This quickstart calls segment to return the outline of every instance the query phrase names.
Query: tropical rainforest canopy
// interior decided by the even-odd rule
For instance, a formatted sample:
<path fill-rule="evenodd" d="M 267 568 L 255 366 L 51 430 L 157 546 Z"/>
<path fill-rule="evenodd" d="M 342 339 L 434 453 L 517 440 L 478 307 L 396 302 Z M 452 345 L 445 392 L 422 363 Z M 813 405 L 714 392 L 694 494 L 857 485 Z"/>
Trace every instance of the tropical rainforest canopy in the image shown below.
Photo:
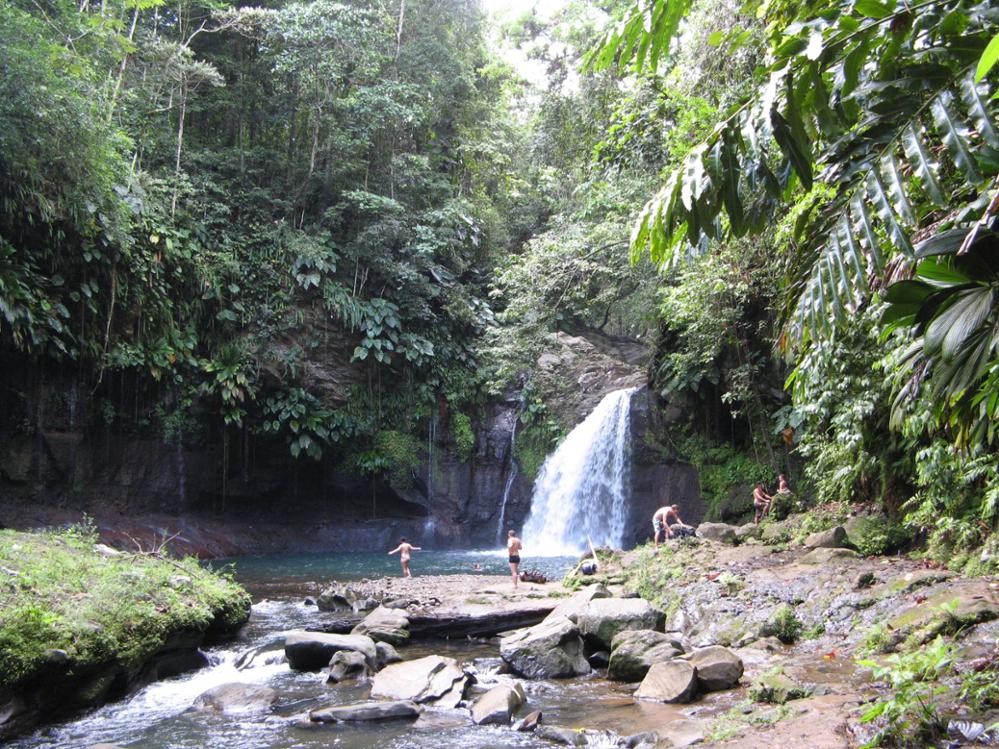
<path fill-rule="evenodd" d="M 929 533 L 931 551 L 961 565 L 981 562 L 967 552 L 994 538 L 999 514 L 999 299 L 997 74 L 999 6 L 967 0 L 898 1 L 571 0 L 496 23 L 472 0 L 271 1 L 251 8 L 220 0 L 8 0 L 0 5 L 0 355 L 9 423 L 27 432 L 41 427 L 40 383 L 71 383 L 94 396 L 95 419 L 120 432 L 158 432 L 167 440 L 230 442 L 242 435 L 262 435 L 302 461 L 331 457 L 347 470 L 372 476 L 408 470 L 432 425 L 444 417 L 467 458 L 480 410 L 513 386 L 525 389 L 523 462 L 534 465 L 568 426 L 548 383 L 529 374 L 556 331 L 598 330 L 643 339 L 653 351 L 649 382 L 661 402 L 684 414 L 659 436 L 664 458 L 694 461 L 715 513 L 724 517 L 728 487 L 789 469 L 807 500 L 879 504 L 909 533 Z M 314 363 L 341 362 L 343 380 L 316 382 Z M 544 74 L 530 81 L 504 51 L 516 48 Z"/>

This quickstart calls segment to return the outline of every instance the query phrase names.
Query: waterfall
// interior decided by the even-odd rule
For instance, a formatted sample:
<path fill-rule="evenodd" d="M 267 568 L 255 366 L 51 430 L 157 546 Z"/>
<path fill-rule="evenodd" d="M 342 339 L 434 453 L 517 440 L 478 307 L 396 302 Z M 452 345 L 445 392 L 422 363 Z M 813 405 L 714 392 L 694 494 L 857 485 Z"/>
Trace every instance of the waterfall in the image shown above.
<path fill-rule="evenodd" d="M 527 555 L 544 556 L 576 553 L 587 546 L 587 536 L 597 545 L 621 546 L 625 528 L 630 479 L 630 401 L 635 388 L 609 393 L 585 420 L 576 427 L 544 462 L 534 486 L 530 514 L 524 526 L 524 548 Z"/>
<path fill-rule="evenodd" d="M 518 467 L 515 456 L 515 444 L 517 427 L 519 422 L 521 410 L 519 406 L 514 414 L 509 449 L 509 469 L 503 492 L 496 532 L 496 543 L 503 547 L 506 536 L 506 509 L 511 489 L 518 472 Z"/>

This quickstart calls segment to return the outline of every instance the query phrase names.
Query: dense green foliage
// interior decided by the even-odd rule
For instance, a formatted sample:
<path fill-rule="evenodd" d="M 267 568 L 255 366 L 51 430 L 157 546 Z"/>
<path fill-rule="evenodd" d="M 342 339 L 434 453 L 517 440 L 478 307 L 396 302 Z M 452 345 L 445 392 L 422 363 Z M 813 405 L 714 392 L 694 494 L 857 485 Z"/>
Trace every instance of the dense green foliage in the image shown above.
<path fill-rule="evenodd" d="M 0 686 L 14 686 L 37 671 L 54 648 L 65 651 L 73 667 L 82 671 L 114 664 L 135 670 L 165 644 L 169 637 L 181 632 L 203 631 L 216 621 L 230 629 L 247 620 L 250 596 L 228 579 L 202 568 L 196 560 L 169 561 L 147 553 L 104 555 L 95 550 L 96 533 L 84 526 L 62 532 L 28 533 L 0 530 L 0 561 L 5 579 L 0 598 Z"/>
<path fill-rule="evenodd" d="M 871 504 L 891 517 L 865 541 L 866 551 L 890 550 L 925 532 L 930 554 L 975 571 L 987 569 L 999 514 L 999 464 L 994 451 L 999 402 L 999 262 L 997 258 L 996 10 L 977 0 L 725 3 L 720 0 L 626 0 L 598 6 L 580 0 L 511 20 L 493 38 L 481 8 L 469 0 L 411 0 L 397 3 L 278 2 L 256 9 L 152 0 L 142 3 L 9 3 L 1 9 L 0 186 L 0 360 L 24 372 L 59 366 L 93 394 L 105 425 L 120 430 L 158 429 L 167 440 L 229 442 L 242 431 L 306 459 L 335 456 L 339 469 L 409 487 L 420 474 L 439 421 L 463 461 L 475 455 L 481 405 L 520 390 L 519 469 L 531 477 L 571 423 L 561 398 L 567 385 L 537 365 L 561 333 L 636 337 L 650 347 L 649 383 L 662 415 L 650 440 L 663 457 L 696 463 L 714 515 L 734 518 L 751 509 L 748 486 L 788 473 L 798 505 Z M 497 40 L 541 64 L 543 78 L 530 85 L 500 61 Z M 22 429 L 39 429 L 42 399 L 20 389 Z"/>

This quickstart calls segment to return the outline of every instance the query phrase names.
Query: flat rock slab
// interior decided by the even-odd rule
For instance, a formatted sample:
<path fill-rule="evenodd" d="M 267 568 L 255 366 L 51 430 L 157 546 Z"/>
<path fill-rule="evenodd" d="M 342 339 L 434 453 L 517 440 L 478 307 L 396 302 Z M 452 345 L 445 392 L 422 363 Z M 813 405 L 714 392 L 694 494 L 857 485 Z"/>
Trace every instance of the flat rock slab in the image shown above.
<path fill-rule="evenodd" d="M 601 584 L 597 583 L 575 593 L 557 605 L 546 618 L 552 620 L 563 617 L 575 622 L 578 614 L 594 600 L 612 597 L 610 591 Z"/>
<path fill-rule="evenodd" d="M 360 635 L 350 635 L 330 634 L 318 632 L 296 631 L 288 634 L 285 639 L 285 654 L 292 668 L 298 670 L 318 670 L 328 666 L 335 653 L 343 650 L 361 652 L 372 666 L 376 663 L 377 653 L 374 642 L 371 638 Z"/>
<path fill-rule="evenodd" d="M 405 661 L 387 666 L 374 677 L 371 693 L 371 697 L 413 701 L 417 703 L 434 703 L 442 707 L 456 707 L 470 683 L 470 678 L 454 659 L 435 655 L 409 661 Z"/>
<path fill-rule="evenodd" d="M 697 685 L 697 669 L 691 663 L 681 660 L 656 663 L 652 665 L 635 694 L 636 699 L 648 700 L 669 703 L 686 703 L 691 701 L 696 693 Z"/>
<path fill-rule="evenodd" d="M 314 722 L 327 723 L 357 721 L 373 721 L 395 719 L 415 719 L 421 714 L 421 707 L 412 701 L 398 700 L 400 701 L 373 701 L 334 706 L 314 710 L 309 713 L 310 720 Z"/>
<path fill-rule="evenodd" d="M 487 637 L 515 629 L 532 626 L 541 622 L 556 608 L 555 602 L 550 599 L 545 601 L 526 601 L 509 604 L 499 609 L 475 604 L 459 607 L 451 607 L 409 615 L 409 632 L 412 637 L 444 637 L 448 638 Z"/>

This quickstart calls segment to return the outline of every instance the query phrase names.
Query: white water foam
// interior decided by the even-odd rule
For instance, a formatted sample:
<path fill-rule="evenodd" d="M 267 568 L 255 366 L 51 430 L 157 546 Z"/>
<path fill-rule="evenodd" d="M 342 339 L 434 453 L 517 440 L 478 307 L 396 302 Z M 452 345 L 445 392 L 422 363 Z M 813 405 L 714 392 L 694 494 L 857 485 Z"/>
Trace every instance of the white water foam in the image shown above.
<path fill-rule="evenodd" d="M 523 534 L 525 551 L 529 556 L 557 556 L 575 554 L 587 547 L 587 536 L 597 545 L 622 546 L 630 487 L 630 399 L 636 388 L 609 393 L 585 420 L 574 429 L 544 463 L 535 482 L 530 513 L 526 521 Z"/>

